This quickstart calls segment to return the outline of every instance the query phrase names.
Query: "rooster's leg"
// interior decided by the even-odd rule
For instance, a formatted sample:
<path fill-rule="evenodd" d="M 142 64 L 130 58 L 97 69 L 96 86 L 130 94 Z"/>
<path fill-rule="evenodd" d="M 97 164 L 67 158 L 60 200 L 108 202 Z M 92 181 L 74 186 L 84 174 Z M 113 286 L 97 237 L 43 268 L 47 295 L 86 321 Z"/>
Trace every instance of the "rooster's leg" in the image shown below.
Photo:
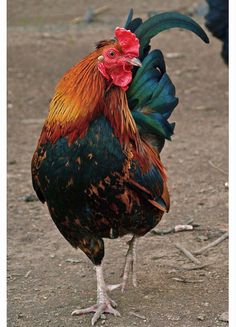
<path fill-rule="evenodd" d="M 137 237 L 134 235 L 130 241 L 128 243 L 129 247 L 126 255 L 125 264 L 124 270 L 122 275 L 123 279 L 122 284 L 121 290 L 122 288 L 122 292 L 124 292 L 130 271 L 131 271 L 132 277 L 132 282 L 134 287 L 137 287 L 136 267 L 136 249 Z"/>
<path fill-rule="evenodd" d="M 80 315 L 93 312 L 95 313 L 92 319 L 92 325 L 94 325 L 103 313 L 108 313 L 112 314 L 116 316 L 120 316 L 120 314 L 117 310 L 113 309 L 117 306 L 115 302 L 109 298 L 106 291 L 109 290 L 116 288 L 116 285 L 106 286 L 104 280 L 102 266 L 100 265 L 96 266 L 97 286 L 97 303 L 94 305 L 88 308 L 84 309 L 78 309 L 72 312 L 72 315 Z M 117 287 L 119 286 L 118 284 Z"/>

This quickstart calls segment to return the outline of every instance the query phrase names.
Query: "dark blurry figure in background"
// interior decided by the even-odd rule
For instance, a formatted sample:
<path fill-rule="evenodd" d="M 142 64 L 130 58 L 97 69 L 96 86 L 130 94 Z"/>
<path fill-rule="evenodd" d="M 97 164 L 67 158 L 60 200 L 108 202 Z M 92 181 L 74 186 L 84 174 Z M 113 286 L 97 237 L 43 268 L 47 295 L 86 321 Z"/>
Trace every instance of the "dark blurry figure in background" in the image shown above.
<path fill-rule="evenodd" d="M 212 34 L 223 42 L 223 45 L 221 54 L 224 61 L 228 66 L 228 0 L 207 0 L 207 2 L 209 6 L 209 10 L 205 18 L 206 18 L 206 22 L 205 24 L 206 26 Z"/>

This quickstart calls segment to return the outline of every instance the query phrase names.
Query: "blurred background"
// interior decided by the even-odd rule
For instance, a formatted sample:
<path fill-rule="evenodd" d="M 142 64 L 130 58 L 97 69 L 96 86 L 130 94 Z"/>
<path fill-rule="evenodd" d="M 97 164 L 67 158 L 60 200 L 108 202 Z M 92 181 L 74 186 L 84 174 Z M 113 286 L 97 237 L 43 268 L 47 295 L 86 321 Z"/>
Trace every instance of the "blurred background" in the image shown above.
<path fill-rule="evenodd" d="M 152 46 L 161 49 L 165 57 L 168 73 L 176 87 L 179 104 L 171 118 L 176 122 L 175 134 L 172 142 L 167 142 L 162 154 L 162 159 L 168 170 L 171 199 L 171 209 L 158 226 L 158 230 L 165 230 L 173 226 L 191 221 L 198 225 L 193 231 L 162 235 L 150 233 L 140 240 L 138 247 L 138 273 L 139 289 L 131 288 L 123 294 L 118 290 L 114 292 L 114 298 L 120 305 L 121 318 L 110 317 L 98 322 L 97 326 L 133 326 L 168 327 L 227 326 L 228 294 L 228 250 L 226 241 L 200 256 L 202 268 L 194 269 L 190 261 L 176 249 L 175 244 L 180 243 L 193 251 L 206 245 L 215 240 L 228 230 L 228 68 L 221 56 L 223 42 L 212 35 L 205 26 L 205 15 L 209 12 L 206 1 L 184 0 L 113 1 L 51 0 L 8 0 L 8 221 L 8 327 L 43 326 L 58 327 L 89 326 L 91 316 L 70 317 L 71 310 L 95 300 L 95 284 L 94 273 L 88 260 L 81 251 L 74 251 L 56 230 L 45 206 L 38 202 L 32 189 L 30 168 L 31 160 L 48 108 L 56 83 L 63 73 L 93 50 L 97 41 L 112 37 L 116 26 L 123 26 L 130 8 L 134 8 L 134 14 L 145 19 L 160 11 L 178 11 L 190 16 L 204 28 L 210 39 L 210 44 L 206 45 L 192 33 L 178 29 L 163 32 L 152 41 Z M 106 242 L 106 279 L 111 283 L 118 282 L 126 249 L 126 238 Z"/>

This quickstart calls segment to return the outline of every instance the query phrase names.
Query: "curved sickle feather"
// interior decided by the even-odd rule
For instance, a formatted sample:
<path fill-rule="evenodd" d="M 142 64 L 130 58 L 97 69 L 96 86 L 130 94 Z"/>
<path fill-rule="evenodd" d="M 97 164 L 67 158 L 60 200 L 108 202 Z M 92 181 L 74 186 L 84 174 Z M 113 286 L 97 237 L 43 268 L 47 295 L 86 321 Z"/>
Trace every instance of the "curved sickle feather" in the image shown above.
<path fill-rule="evenodd" d="M 139 38 L 142 51 L 149 43 L 151 38 L 155 36 L 161 32 L 173 28 L 182 28 L 191 31 L 201 38 L 205 43 L 209 43 L 208 37 L 202 28 L 194 20 L 187 16 L 176 12 L 169 12 L 165 13 L 161 13 L 154 16 L 150 18 L 141 24 L 135 31 L 136 36 Z M 142 56 L 142 53 L 139 54 Z"/>

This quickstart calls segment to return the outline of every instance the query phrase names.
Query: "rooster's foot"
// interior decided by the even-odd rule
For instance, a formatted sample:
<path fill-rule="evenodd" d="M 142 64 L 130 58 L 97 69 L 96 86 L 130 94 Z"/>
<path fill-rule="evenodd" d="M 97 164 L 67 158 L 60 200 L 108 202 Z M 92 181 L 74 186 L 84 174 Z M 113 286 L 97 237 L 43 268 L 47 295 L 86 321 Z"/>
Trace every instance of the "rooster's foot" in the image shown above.
<path fill-rule="evenodd" d="M 114 301 L 110 300 L 110 301 L 104 303 L 96 304 L 88 308 L 84 309 L 78 309 L 73 311 L 72 314 L 73 315 L 82 315 L 88 313 L 95 313 L 93 317 L 91 322 L 92 324 L 92 326 L 96 323 L 103 313 L 104 314 L 112 314 L 115 316 L 120 316 L 120 313 L 115 309 L 114 308 L 115 305 L 116 307 L 116 303 Z"/>
<path fill-rule="evenodd" d="M 115 316 L 120 316 L 120 313 L 115 309 L 113 308 L 117 307 L 117 306 L 116 302 L 110 299 L 107 294 L 107 291 L 111 291 L 121 286 L 119 285 L 121 284 L 111 285 L 106 285 L 104 281 L 103 275 L 102 266 L 96 266 L 97 284 L 97 304 L 94 305 L 90 307 L 83 309 L 78 309 L 73 311 L 71 315 L 81 315 L 89 313 L 94 313 L 94 315 L 91 322 L 92 322 L 92 326 L 96 323 L 103 313 L 108 314 L 112 314 Z"/>

